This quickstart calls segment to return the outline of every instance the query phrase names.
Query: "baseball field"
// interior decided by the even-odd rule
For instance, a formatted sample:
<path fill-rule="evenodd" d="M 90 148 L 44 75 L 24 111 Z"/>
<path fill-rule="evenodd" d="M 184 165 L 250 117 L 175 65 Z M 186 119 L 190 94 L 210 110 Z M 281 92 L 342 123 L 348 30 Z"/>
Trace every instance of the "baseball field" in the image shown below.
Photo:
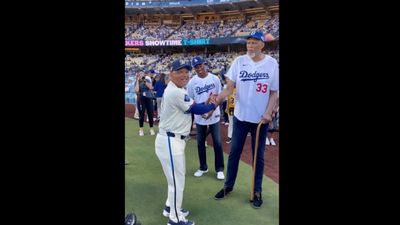
<path fill-rule="evenodd" d="M 209 167 L 209 172 L 199 178 L 193 176 L 199 165 L 198 160 L 196 140 L 191 138 L 187 143 L 186 148 L 186 182 L 183 203 L 183 208 L 187 209 L 191 212 L 187 218 L 194 221 L 198 225 L 247 225 L 252 224 L 279 225 L 279 185 L 269 178 L 264 175 L 263 186 L 263 199 L 264 203 L 261 208 L 257 209 L 252 208 L 249 202 L 251 175 L 251 166 L 241 161 L 239 167 L 238 177 L 233 192 L 224 199 L 220 200 L 214 200 L 214 196 L 223 186 L 224 181 L 216 180 L 214 169 L 214 158 L 213 151 L 210 145 L 207 149 L 207 160 Z M 167 195 L 167 182 L 162 170 L 161 165 L 155 153 L 155 149 L 154 144 L 155 136 L 150 136 L 147 122 L 144 127 L 145 136 L 141 137 L 138 134 L 138 121 L 130 118 L 125 118 L 125 158 L 130 162 L 125 167 L 125 213 L 134 211 L 142 225 L 158 225 L 167 224 L 168 219 L 163 216 L 162 213 Z M 228 155 L 224 152 L 225 168 L 227 164 Z M 157 126 L 154 126 L 157 133 Z M 207 144 L 212 145 L 212 141 Z"/>

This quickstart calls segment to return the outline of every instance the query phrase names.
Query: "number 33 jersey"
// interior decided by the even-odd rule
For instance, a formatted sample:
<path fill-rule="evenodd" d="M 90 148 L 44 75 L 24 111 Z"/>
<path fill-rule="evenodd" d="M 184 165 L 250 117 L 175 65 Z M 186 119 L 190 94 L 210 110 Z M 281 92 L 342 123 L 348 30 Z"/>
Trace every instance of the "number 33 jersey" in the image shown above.
<path fill-rule="evenodd" d="M 270 91 L 279 91 L 279 65 L 275 59 L 270 56 L 266 55 L 262 61 L 255 62 L 247 55 L 243 55 L 238 57 L 233 61 L 231 66 L 227 73 L 227 77 L 235 83 L 236 87 L 236 101 L 234 115 L 241 121 L 256 123 L 260 121 L 267 108 L 270 94 Z"/>

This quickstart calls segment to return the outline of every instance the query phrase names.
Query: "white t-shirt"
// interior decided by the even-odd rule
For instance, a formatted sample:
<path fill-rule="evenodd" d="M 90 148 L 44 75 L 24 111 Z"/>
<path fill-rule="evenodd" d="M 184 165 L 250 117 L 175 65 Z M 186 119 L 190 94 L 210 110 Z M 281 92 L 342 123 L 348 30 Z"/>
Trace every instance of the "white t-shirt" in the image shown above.
<path fill-rule="evenodd" d="M 214 94 L 219 94 L 221 91 L 221 83 L 218 77 L 212 73 L 208 73 L 208 74 L 205 78 L 201 78 L 196 74 L 189 82 L 187 86 L 188 93 L 190 98 L 194 99 L 194 103 L 202 103 L 206 102 L 209 97 L 211 93 Z M 199 115 L 194 115 L 195 121 L 196 124 L 205 125 L 209 125 L 214 124 L 220 121 L 220 111 L 219 106 L 214 110 L 212 115 L 206 120 Z"/>
<path fill-rule="evenodd" d="M 191 122 L 191 113 L 185 113 L 190 107 L 194 102 L 188 95 L 186 90 L 183 88 L 178 88 L 171 80 L 167 86 L 164 92 L 161 109 L 159 129 L 163 132 L 172 132 L 178 135 L 183 135 L 187 136 L 190 132 Z"/>
<path fill-rule="evenodd" d="M 243 121 L 255 123 L 259 123 L 264 113 L 266 112 L 269 99 L 270 91 L 279 91 L 279 65 L 276 60 L 266 54 L 264 59 L 258 62 L 254 62 L 247 54 L 236 58 L 233 62 L 227 74 L 228 78 L 236 84 L 236 98 L 234 114 L 240 121 Z"/>

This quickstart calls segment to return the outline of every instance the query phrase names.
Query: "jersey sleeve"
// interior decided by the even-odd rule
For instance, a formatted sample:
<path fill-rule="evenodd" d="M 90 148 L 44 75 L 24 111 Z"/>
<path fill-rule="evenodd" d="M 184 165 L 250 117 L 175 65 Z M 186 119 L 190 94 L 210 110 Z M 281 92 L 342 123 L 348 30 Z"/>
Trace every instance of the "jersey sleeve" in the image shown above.
<path fill-rule="evenodd" d="M 271 85 L 270 90 L 274 91 L 278 91 L 279 89 L 279 66 L 280 65 L 276 64 L 276 67 L 274 72 L 272 82 L 271 80 Z"/>
<path fill-rule="evenodd" d="M 191 98 L 189 96 L 187 92 L 182 90 L 183 91 L 177 91 L 172 95 L 172 99 L 174 99 L 174 103 L 176 106 L 176 107 L 185 112 L 187 112 L 194 103 L 194 100 Z"/>
<path fill-rule="evenodd" d="M 232 63 L 227 73 L 227 77 L 232 81 L 235 83 L 236 83 L 237 73 L 236 69 L 237 65 L 238 58 L 236 58 Z"/>
<path fill-rule="evenodd" d="M 201 115 L 205 113 L 209 112 L 215 109 L 217 107 L 212 103 L 208 104 L 202 103 L 200 104 L 195 104 L 191 105 L 191 107 L 184 113 L 192 113 L 197 115 Z"/>
<path fill-rule="evenodd" d="M 193 78 L 192 78 L 187 85 L 187 89 L 188 95 L 191 99 L 194 99 L 193 83 Z"/>
<path fill-rule="evenodd" d="M 215 94 L 220 94 L 222 91 L 222 87 L 220 79 L 216 76 L 215 75 L 214 83 L 216 83 L 216 87 L 217 93 L 212 93 Z"/>

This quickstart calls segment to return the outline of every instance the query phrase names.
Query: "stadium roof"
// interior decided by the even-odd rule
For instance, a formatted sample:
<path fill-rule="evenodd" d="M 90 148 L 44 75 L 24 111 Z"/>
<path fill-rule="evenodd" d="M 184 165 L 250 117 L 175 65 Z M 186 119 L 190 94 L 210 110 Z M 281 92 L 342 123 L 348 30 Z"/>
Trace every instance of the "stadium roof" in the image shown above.
<path fill-rule="evenodd" d="M 268 10 L 269 7 L 278 5 L 280 0 L 250 0 L 248 1 L 244 1 L 230 2 L 218 4 L 197 5 L 187 6 L 182 7 L 182 6 L 177 7 L 173 6 L 165 7 L 141 7 L 141 6 L 129 8 L 125 8 L 125 12 L 127 15 L 138 14 L 170 14 L 174 15 L 187 14 L 196 14 L 208 12 L 220 13 L 228 11 L 235 11 L 244 12 L 250 9 L 258 8 L 262 8 Z M 177 0 L 175 1 L 152 1 L 155 2 L 180 2 Z M 133 2 L 139 2 L 138 0 Z"/>

